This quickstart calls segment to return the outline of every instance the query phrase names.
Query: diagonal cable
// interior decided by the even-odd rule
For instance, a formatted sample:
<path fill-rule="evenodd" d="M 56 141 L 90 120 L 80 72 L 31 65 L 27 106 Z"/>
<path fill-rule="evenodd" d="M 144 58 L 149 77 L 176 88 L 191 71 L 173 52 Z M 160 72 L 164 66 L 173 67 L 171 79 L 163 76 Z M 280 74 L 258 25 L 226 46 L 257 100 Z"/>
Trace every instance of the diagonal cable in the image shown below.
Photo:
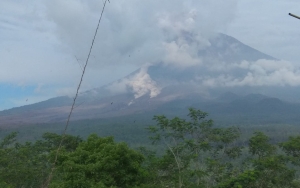
<path fill-rule="evenodd" d="M 92 51 L 99 27 L 104 11 L 107 1 L 110 2 L 107 0 L 105 0 L 100 17 L 98 23 L 93 39 L 91 44 L 87 58 L 85 64 L 83 68 L 82 74 L 77 88 L 75 97 L 74 97 L 73 101 L 67 121 L 62 136 L 60 143 L 56 151 L 55 158 L 55 159 L 52 165 L 51 171 L 48 178 L 42 187 L 44 188 L 48 188 L 49 185 L 51 181 L 56 165 L 58 157 L 58 155 L 62 146 L 63 142 L 65 138 L 66 132 L 68 128 L 71 116 L 74 109 L 77 98 L 79 94 L 79 92 L 83 79 L 90 57 Z"/>

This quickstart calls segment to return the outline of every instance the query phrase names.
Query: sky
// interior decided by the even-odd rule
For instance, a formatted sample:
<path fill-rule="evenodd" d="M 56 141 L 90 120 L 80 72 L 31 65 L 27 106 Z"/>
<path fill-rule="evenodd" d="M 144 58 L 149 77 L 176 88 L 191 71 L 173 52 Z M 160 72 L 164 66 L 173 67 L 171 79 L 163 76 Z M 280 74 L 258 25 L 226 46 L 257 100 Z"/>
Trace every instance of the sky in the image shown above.
<path fill-rule="evenodd" d="M 299 66 L 300 54 L 300 20 L 288 16 L 289 12 L 300 15 L 300 2 L 295 0 L 260 1 L 256 0 L 229 0 L 225 1 L 209 0 L 117 0 L 111 0 L 106 5 L 98 33 L 85 76 L 81 91 L 96 88 L 122 78 L 145 64 L 162 61 L 171 66 L 183 67 L 198 64 L 199 60 L 195 55 L 197 49 L 201 49 L 208 45 L 208 39 L 218 32 L 227 34 L 254 48 L 274 57 L 287 61 L 288 66 Z M 38 1 L 22 0 L 0 0 L 0 110 L 34 103 L 58 96 L 67 95 L 74 96 L 81 74 L 103 5 L 104 0 L 91 0 L 87 1 L 77 0 L 42 0 Z M 194 33 L 196 42 L 189 44 L 182 38 L 182 33 Z M 249 65 L 249 69 L 254 67 Z"/>

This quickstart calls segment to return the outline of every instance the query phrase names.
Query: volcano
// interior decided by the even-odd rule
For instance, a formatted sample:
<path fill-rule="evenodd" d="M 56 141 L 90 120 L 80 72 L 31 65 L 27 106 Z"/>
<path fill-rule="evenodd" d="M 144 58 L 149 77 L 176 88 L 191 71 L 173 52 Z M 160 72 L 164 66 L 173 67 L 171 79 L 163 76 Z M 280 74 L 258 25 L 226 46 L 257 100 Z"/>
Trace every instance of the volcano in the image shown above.
<path fill-rule="evenodd" d="M 199 48 L 197 55 L 200 60 L 198 64 L 186 66 L 174 66 L 163 61 L 143 66 L 125 77 L 109 84 L 80 93 L 71 120 L 109 118 L 134 115 L 145 115 L 152 116 L 158 114 L 168 114 L 175 115 L 185 113 L 187 108 L 194 107 L 222 117 L 227 116 L 247 116 L 265 118 L 275 121 L 299 118 L 296 113 L 300 111 L 300 106 L 295 99 L 285 93 L 293 93 L 293 96 L 300 96 L 297 88 L 288 84 L 274 85 L 270 79 L 277 71 L 276 66 L 280 69 L 281 61 L 246 45 L 234 38 L 224 34 L 219 34 L 209 40 L 209 45 L 205 48 Z M 61 96 L 33 104 L 5 110 L 0 112 L 0 126 L 8 126 L 38 123 L 60 122 L 65 121 L 70 110 L 73 99 L 67 96 Z"/>

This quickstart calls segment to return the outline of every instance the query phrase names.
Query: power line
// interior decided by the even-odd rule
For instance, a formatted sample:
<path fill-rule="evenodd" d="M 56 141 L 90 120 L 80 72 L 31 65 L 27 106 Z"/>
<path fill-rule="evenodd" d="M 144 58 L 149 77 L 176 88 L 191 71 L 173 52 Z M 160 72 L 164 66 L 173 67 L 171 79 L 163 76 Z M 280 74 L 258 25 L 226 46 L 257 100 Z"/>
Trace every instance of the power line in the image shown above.
<path fill-rule="evenodd" d="M 62 146 L 66 133 L 70 120 L 72 113 L 75 107 L 76 100 L 78 96 L 79 92 L 83 79 L 89 60 L 94 44 L 95 40 L 98 30 L 102 17 L 107 1 L 110 2 L 107 0 L 105 0 L 103 7 L 98 23 L 89 51 L 85 64 L 83 68 L 81 77 L 77 88 L 75 96 L 73 100 L 73 103 L 71 107 L 65 127 L 65 128 L 63 132 L 61 140 L 56 152 L 55 159 L 52 166 L 51 171 L 48 177 L 48 178 L 42 187 L 47 188 L 48 188 L 49 184 L 50 184 L 57 161 L 58 157 L 58 155 Z"/>
<path fill-rule="evenodd" d="M 300 17 L 294 14 L 290 13 L 289 14 L 289 15 L 298 19 L 300 19 Z"/>

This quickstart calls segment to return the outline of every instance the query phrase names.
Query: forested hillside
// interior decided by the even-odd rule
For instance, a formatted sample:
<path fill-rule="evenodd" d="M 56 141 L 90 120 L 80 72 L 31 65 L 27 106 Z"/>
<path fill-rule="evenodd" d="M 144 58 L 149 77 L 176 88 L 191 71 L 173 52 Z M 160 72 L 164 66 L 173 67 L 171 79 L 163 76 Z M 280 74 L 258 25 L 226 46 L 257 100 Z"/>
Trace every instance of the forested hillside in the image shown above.
<path fill-rule="evenodd" d="M 300 187 L 299 175 L 300 155 L 300 135 L 294 135 L 281 141 L 260 131 L 256 131 L 247 138 L 243 136 L 245 130 L 234 126 L 222 127 L 215 126 L 213 120 L 209 119 L 206 112 L 190 108 L 187 118 L 174 117 L 170 119 L 163 115 L 154 116 L 155 125 L 147 127 L 149 138 L 152 144 L 144 144 L 144 147 L 130 147 L 128 143 L 115 141 L 113 137 L 101 137 L 95 134 L 91 134 L 85 139 L 78 136 L 67 135 L 64 139 L 63 146 L 59 153 L 57 161 L 49 187 L 129 187 L 209 187 L 230 188 L 235 187 L 239 188 L 292 187 Z M 55 154 L 62 137 L 55 133 L 44 133 L 42 138 L 31 142 L 19 142 L 17 132 L 12 132 L 0 140 L 0 187 L 46 187 L 50 172 L 53 165 Z"/>

